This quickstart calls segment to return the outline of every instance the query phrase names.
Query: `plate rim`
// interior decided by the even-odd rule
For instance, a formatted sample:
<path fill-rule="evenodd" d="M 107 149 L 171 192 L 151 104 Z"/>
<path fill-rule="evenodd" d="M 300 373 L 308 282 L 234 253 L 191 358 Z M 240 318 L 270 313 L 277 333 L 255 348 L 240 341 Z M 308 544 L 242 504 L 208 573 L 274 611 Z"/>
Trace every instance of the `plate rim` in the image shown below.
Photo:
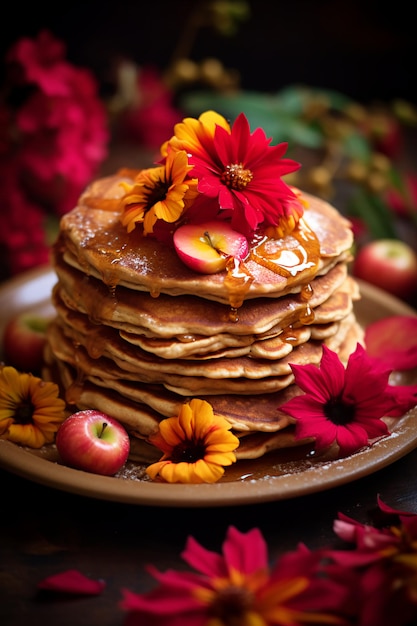
<path fill-rule="evenodd" d="M 212 507 L 244 505 L 290 499 L 323 491 L 345 484 L 376 472 L 403 457 L 417 447 L 417 406 L 402 417 L 398 421 L 390 436 L 379 441 L 369 448 L 345 458 L 320 463 L 298 472 L 238 480 L 196 485 L 182 484 L 171 484 L 137 480 L 126 477 L 111 477 L 94 474 L 71 468 L 45 458 L 9 441 L 0 440 L 0 467 L 24 478 L 52 488 L 87 497 L 130 504 L 170 507 Z M 15 302 L 15 310 L 9 296 L 37 281 L 47 286 L 55 281 L 55 274 L 50 266 L 43 266 L 12 278 L 0 285 L 0 306 L 5 301 L 10 305 L 7 318 L 21 309 Z M 369 301 L 374 305 L 382 305 L 394 315 L 417 315 L 416 311 L 406 303 L 367 283 L 358 280 L 362 298 L 360 302 Z M 26 308 L 48 303 L 50 295 L 38 289 L 32 303 L 27 303 Z M 4 325 L 4 315 L 0 312 L 0 333 Z"/>

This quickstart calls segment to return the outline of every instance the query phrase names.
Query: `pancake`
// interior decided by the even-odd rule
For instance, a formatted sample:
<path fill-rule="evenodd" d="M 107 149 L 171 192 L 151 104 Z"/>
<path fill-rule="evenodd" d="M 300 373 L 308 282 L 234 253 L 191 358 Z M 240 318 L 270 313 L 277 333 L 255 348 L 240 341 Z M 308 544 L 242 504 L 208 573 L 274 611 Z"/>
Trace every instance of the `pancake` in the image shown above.
<path fill-rule="evenodd" d="M 182 262 L 171 241 L 148 235 L 142 227 L 127 229 L 121 218 L 126 185 L 133 186 L 135 171 L 124 170 L 92 182 L 80 197 L 76 207 L 61 218 L 59 235 L 52 249 L 52 263 L 58 278 L 51 297 L 57 314 L 48 327 L 44 377 L 59 383 L 71 411 L 93 408 L 115 416 L 126 427 L 132 439 L 132 457 L 150 463 L 161 455 L 149 442 L 162 420 L 178 414 L 183 403 L 197 397 L 210 403 L 215 413 L 223 415 L 239 439 L 237 459 L 255 459 L 268 453 L 310 443 L 294 439 L 294 420 L 279 409 L 288 399 L 301 392 L 294 382 L 292 365 L 319 364 L 325 344 L 345 363 L 365 334 L 355 318 L 354 304 L 360 297 L 358 286 L 349 273 L 353 236 L 349 221 L 325 200 L 297 190 L 305 208 L 294 226 L 280 236 L 268 231 L 256 231 L 248 241 L 249 251 L 245 259 L 235 260 L 216 273 L 199 273 Z"/>
<path fill-rule="evenodd" d="M 158 339 L 151 339 L 136 334 L 123 332 L 108 326 L 92 323 L 87 315 L 67 308 L 57 292 L 54 293 L 53 301 L 63 324 L 71 334 L 74 341 L 84 345 L 92 356 L 97 355 L 101 345 L 105 351 L 112 351 L 121 358 L 135 359 L 139 356 L 150 367 L 149 362 L 156 363 L 158 369 L 163 370 L 168 366 L 177 370 L 175 358 L 181 349 L 185 350 L 189 359 L 201 361 L 191 366 L 201 369 L 211 366 L 200 362 L 209 359 L 219 359 L 236 357 L 244 354 L 276 360 L 285 356 L 296 346 L 306 342 L 312 336 L 318 338 L 329 337 L 336 334 L 342 320 L 352 312 L 352 300 L 344 284 L 339 291 L 331 296 L 329 300 L 314 309 L 314 323 L 309 326 L 286 326 L 287 332 L 275 325 L 273 333 L 262 334 L 258 337 L 254 334 L 244 337 L 236 337 L 222 333 L 218 337 L 205 338 L 188 336 L 188 341 L 178 341 L 174 336 L 171 341 L 162 340 L 163 356 L 159 357 L 157 349 L 151 350 L 152 345 L 157 347 Z M 187 370 L 191 365 L 184 362 L 180 368 Z M 331 323 L 327 322 L 330 315 L 337 321 Z M 214 342 L 215 352 L 209 352 L 209 348 Z M 204 343 L 205 353 L 203 357 L 200 353 L 202 348 Z M 211 365 L 222 369 L 214 361 Z M 148 350 L 141 349 L 144 343 Z"/>
<path fill-rule="evenodd" d="M 358 299 L 358 290 L 356 284 L 351 280 L 346 284 L 347 270 L 346 264 L 342 263 L 336 265 L 324 276 L 319 276 L 308 283 L 310 294 L 307 303 L 302 294 L 298 293 L 278 298 L 261 298 L 245 301 L 245 305 L 239 309 L 238 320 L 230 316 L 230 308 L 223 304 L 199 298 L 193 295 L 184 295 L 173 298 L 164 294 L 155 297 L 151 294 L 138 293 L 119 285 L 110 287 L 93 277 L 65 265 L 60 254 L 55 249 L 53 261 L 59 280 L 58 286 L 59 295 L 69 309 L 76 310 L 87 314 L 93 323 L 109 325 L 133 334 L 151 337 L 178 338 L 188 342 L 196 336 L 217 337 L 222 333 L 235 336 L 264 335 L 271 332 L 275 334 L 292 324 L 302 321 L 308 304 L 309 312 L 326 301 L 335 290 L 343 285 L 350 290 L 353 298 Z M 316 320 L 310 319 L 310 324 Z"/>
<path fill-rule="evenodd" d="M 248 279 L 242 292 L 238 293 L 233 281 L 226 281 L 223 273 L 209 274 L 197 274 L 184 265 L 170 246 L 164 245 L 152 238 L 143 236 L 140 230 L 127 233 L 120 220 L 120 211 L 99 209 L 100 203 L 119 200 L 123 195 L 122 182 L 133 182 L 121 176 L 113 175 L 94 182 L 81 197 L 77 209 L 63 216 L 57 246 L 63 251 L 65 262 L 110 286 L 121 285 L 135 291 L 144 291 L 156 297 L 160 294 L 175 296 L 187 294 L 224 303 L 238 309 L 243 300 L 262 297 L 275 297 L 300 290 L 302 286 L 317 275 L 323 275 L 338 262 L 349 260 L 353 237 L 349 222 L 338 213 L 329 203 L 308 194 L 304 194 L 308 207 L 303 217 L 302 242 L 310 236 L 311 243 L 317 244 L 319 250 L 318 259 L 313 254 L 311 261 L 291 267 L 281 266 L 277 273 L 279 251 L 287 250 L 304 255 L 309 246 L 302 247 L 299 240 L 292 233 L 281 240 L 269 240 L 271 248 L 262 253 L 257 246 L 253 246 L 250 258 L 245 261 L 245 271 Z"/>

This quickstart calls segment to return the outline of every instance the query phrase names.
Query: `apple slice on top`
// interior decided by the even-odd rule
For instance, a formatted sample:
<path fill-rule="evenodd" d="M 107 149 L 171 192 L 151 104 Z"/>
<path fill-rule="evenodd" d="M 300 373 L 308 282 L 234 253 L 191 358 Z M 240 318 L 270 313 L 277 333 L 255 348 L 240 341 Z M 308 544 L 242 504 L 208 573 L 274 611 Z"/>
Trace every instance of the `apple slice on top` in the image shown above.
<path fill-rule="evenodd" d="M 187 224 L 178 228 L 175 232 L 173 238 L 176 251 L 180 259 L 191 269 L 200 273 L 211 274 L 225 270 L 228 260 L 232 257 L 242 261 L 247 256 L 249 249 L 248 241 L 244 235 L 236 231 L 226 222 L 219 220 L 195 224 Z"/>

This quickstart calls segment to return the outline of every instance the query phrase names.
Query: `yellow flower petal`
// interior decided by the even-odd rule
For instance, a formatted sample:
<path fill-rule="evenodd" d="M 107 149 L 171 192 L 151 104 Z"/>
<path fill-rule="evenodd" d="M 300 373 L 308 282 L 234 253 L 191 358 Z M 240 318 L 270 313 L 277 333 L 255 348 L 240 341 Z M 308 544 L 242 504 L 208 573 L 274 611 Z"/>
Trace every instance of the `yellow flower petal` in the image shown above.
<path fill-rule="evenodd" d="M 160 423 L 159 431 L 149 440 L 164 452 L 164 456 L 156 463 L 149 466 L 146 471 L 152 479 L 159 477 L 166 482 L 175 483 L 213 483 L 220 479 L 224 472 L 224 466 L 230 465 L 236 461 L 235 451 L 239 445 L 239 439 L 231 432 L 231 425 L 223 416 L 215 415 L 212 407 L 208 402 L 195 398 L 189 402 L 182 405 L 179 411 L 178 416 L 167 418 Z"/>
<path fill-rule="evenodd" d="M 54 436 L 60 425 L 65 418 L 65 401 L 59 397 L 59 387 L 54 383 L 45 381 L 28 373 L 21 373 L 11 366 L 4 366 L 0 371 L 0 437 L 8 440 L 35 448 L 39 448 L 46 443 L 50 443 L 54 440 Z"/>
<path fill-rule="evenodd" d="M 161 150 L 161 154 L 165 157 L 169 149 L 178 150 L 185 150 L 185 152 L 192 154 L 199 150 L 200 146 L 212 141 L 215 133 L 216 126 L 220 126 L 230 133 L 230 126 L 226 119 L 221 115 L 213 111 L 206 111 L 200 115 L 199 119 L 191 118 L 184 118 L 183 121 L 174 126 L 174 136 L 162 145 Z"/>
<path fill-rule="evenodd" d="M 165 164 L 143 170 L 136 176 L 133 184 L 121 183 L 126 192 L 120 203 L 122 210 L 121 221 L 130 233 L 135 227 L 137 223 L 142 223 L 145 235 L 153 232 L 154 226 L 158 218 L 171 224 L 179 219 L 197 195 L 197 180 L 187 177 L 193 166 L 188 164 L 188 155 L 183 151 L 176 151 L 168 150 Z"/>

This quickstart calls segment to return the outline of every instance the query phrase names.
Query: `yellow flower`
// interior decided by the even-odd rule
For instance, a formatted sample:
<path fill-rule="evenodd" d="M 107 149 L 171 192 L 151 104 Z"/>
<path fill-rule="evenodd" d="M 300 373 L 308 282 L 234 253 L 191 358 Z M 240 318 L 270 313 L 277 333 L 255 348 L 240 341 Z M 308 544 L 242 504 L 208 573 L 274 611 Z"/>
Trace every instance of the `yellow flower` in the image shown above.
<path fill-rule="evenodd" d="M 29 373 L 20 373 L 12 366 L 4 366 L 0 371 L 0 438 L 9 440 L 13 442 L 23 444 L 33 448 L 39 448 L 46 443 L 51 443 L 54 439 L 54 435 L 65 418 L 65 401 L 59 397 L 59 387 L 54 383 L 45 381 Z"/>
<path fill-rule="evenodd" d="M 224 117 L 213 111 L 206 111 L 200 115 L 198 119 L 192 118 L 184 118 L 182 122 L 178 123 L 174 126 L 174 136 L 161 146 L 161 155 L 166 156 L 170 147 L 176 151 L 184 150 L 191 155 L 201 152 L 202 146 L 209 149 L 213 142 L 216 127 L 220 126 L 230 133 L 230 125 Z"/>
<path fill-rule="evenodd" d="M 231 431 L 231 426 L 223 416 L 214 414 L 212 406 L 207 402 L 196 398 L 187 403 L 183 404 L 177 417 L 167 418 L 160 423 L 159 430 L 150 441 L 164 453 L 160 461 L 149 466 L 146 471 L 149 476 L 153 479 L 158 476 L 168 483 L 215 483 L 224 473 L 224 466 L 230 465 L 236 461 L 235 451 L 239 445 L 239 440 Z"/>
<path fill-rule="evenodd" d="M 126 193 L 121 202 L 123 213 L 121 219 L 123 225 L 127 227 L 127 231 L 131 232 L 138 222 L 143 223 L 144 235 L 152 233 L 157 219 L 170 223 L 177 221 L 187 209 L 197 195 L 197 179 L 186 178 L 192 167 L 188 162 L 187 154 L 183 151 L 173 151 L 169 150 L 164 165 L 147 169 L 140 171 L 132 185 L 123 182 Z"/>

